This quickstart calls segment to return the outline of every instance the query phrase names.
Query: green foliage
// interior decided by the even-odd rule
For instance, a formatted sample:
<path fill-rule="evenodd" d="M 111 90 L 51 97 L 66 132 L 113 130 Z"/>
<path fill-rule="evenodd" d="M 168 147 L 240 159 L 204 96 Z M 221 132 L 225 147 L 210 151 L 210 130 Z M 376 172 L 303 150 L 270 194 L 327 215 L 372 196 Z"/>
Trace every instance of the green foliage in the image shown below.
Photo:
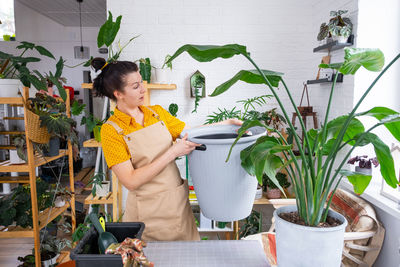
<path fill-rule="evenodd" d="M 43 75 L 36 70 L 31 71 L 27 66 L 28 63 L 39 62 L 41 59 L 37 57 L 22 57 L 29 50 L 34 50 L 43 56 L 55 59 L 51 52 L 45 48 L 32 43 L 23 41 L 22 43 L 15 48 L 19 50 L 23 51 L 17 56 L 5 53 L 0 51 L 0 60 L 2 60 L 2 64 L 0 66 L 0 75 L 2 78 L 19 79 L 25 87 L 31 87 L 32 84 L 36 89 L 47 91 L 47 80 L 52 81 L 56 85 L 63 100 L 66 101 L 66 93 L 60 82 L 60 80 L 64 64 L 64 60 L 60 57 L 56 64 L 56 71 L 54 75 L 50 70 L 48 74 Z"/>
<path fill-rule="evenodd" d="M 23 257 L 18 257 L 18 261 L 23 262 L 17 267 L 35 267 L 35 256 L 32 254 L 28 254 L 30 255 L 27 255 Z"/>
<path fill-rule="evenodd" d="M 349 37 L 352 31 L 352 24 L 349 18 L 342 18 L 341 16 L 349 11 L 345 10 L 339 10 L 337 11 L 331 11 L 330 14 L 333 18 L 331 18 L 328 24 L 329 32 L 332 36 L 340 36 Z"/>
<path fill-rule="evenodd" d="M 96 194 L 96 185 L 102 187 L 102 182 L 104 181 L 105 175 L 104 173 L 100 172 L 98 173 L 96 173 L 89 181 L 88 185 L 92 184 L 92 192 L 93 198 Z"/>
<path fill-rule="evenodd" d="M 73 248 L 72 247 L 71 241 L 65 238 L 59 239 L 55 236 L 48 234 L 48 232 L 44 230 L 43 230 L 41 231 L 40 232 L 40 241 L 41 239 L 40 247 L 40 251 L 41 253 L 48 252 L 52 252 L 56 254 L 60 253 L 65 247 Z"/>
<path fill-rule="evenodd" d="M 287 188 L 291 185 L 290 184 L 287 179 L 287 175 L 283 173 L 279 172 L 278 172 L 275 177 L 279 184 L 282 188 Z M 273 181 L 274 180 L 269 179 L 269 178 L 265 173 L 263 176 L 263 184 L 269 188 L 274 189 L 278 188 Z"/>
<path fill-rule="evenodd" d="M 139 66 L 139 70 L 143 80 L 147 81 L 147 83 L 150 83 L 151 77 L 151 67 L 150 59 L 148 58 L 143 59 L 143 58 L 138 61 L 140 61 Z"/>
<path fill-rule="evenodd" d="M 241 54 L 251 62 L 264 82 L 275 97 L 297 145 L 299 156 L 294 155 L 292 147 L 276 129 L 269 127 L 258 120 L 245 121 L 238 132 L 238 137 L 233 144 L 228 155 L 228 160 L 232 148 L 248 129 L 254 126 L 260 126 L 275 132 L 279 136 L 262 136 L 252 145 L 242 150 L 240 156 L 243 168 L 251 175 L 255 175 L 261 184 L 263 174 L 267 175 L 277 187 L 283 190 L 276 178 L 276 174 L 280 169 L 285 169 L 289 176 L 295 192 L 298 212 L 306 225 L 314 226 L 326 221 L 327 214 L 333 194 L 342 178 L 346 176 L 355 178 L 353 172 L 343 172 L 343 167 L 350 155 L 357 146 L 373 145 L 378 160 L 381 166 L 381 174 L 386 183 L 395 189 L 398 185 L 392 157 L 389 147 L 376 135 L 370 132 L 374 129 L 382 125 L 388 128 L 393 136 L 400 141 L 400 113 L 381 107 L 376 107 L 365 112 L 356 113 L 358 108 L 377 82 L 388 69 L 400 58 L 400 53 L 382 70 L 374 81 L 366 90 L 350 113 L 330 121 L 328 120 L 336 82 L 339 72 L 343 74 L 353 74 L 362 66 L 371 71 L 380 71 L 384 64 L 383 53 L 378 49 L 368 49 L 346 48 L 344 62 L 321 67 L 332 67 L 339 70 L 334 78 L 329 97 L 324 120 L 320 128 L 307 131 L 290 91 L 281 77 L 283 87 L 292 104 L 289 109 L 284 106 L 273 85 L 265 74 L 252 59 L 246 49 L 232 49 L 232 45 L 226 46 L 210 46 L 184 45 L 175 52 L 172 59 L 186 51 L 195 59 L 202 62 L 211 61 L 219 57 L 230 57 L 236 54 Z M 297 134 L 288 114 L 293 108 L 300 119 L 301 131 L 306 132 L 303 143 Z M 366 130 L 360 121 L 355 117 L 370 116 L 375 117 L 378 121 L 374 126 Z M 349 146 L 349 150 L 343 158 L 337 159 L 338 152 Z M 361 193 L 367 183 L 357 186 L 356 192 Z M 366 182 L 369 177 L 356 174 Z M 283 153 L 285 160 L 280 157 Z M 237 44 L 233 47 L 242 47 Z"/>
<path fill-rule="evenodd" d="M 12 137 L 12 143 L 15 147 L 16 145 L 17 154 L 19 158 L 25 161 L 27 161 L 27 149 L 25 135 L 17 135 Z"/>
<path fill-rule="evenodd" d="M 14 221 L 18 225 L 22 227 L 32 227 L 32 212 L 31 208 L 30 185 L 20 185 L 13 189 L 11 194 L 3 197 L 0 201 L 0 225 L 7 226 L 11 225 Z M 39 178 L 36 182 L 38 210 L 41 211 L 51 206 L 53 197 L 53 193 L 49 191 L 51 186 Z"/>
<path fill-rule="evenodd" d="M 195 105 L 193 111 L 192 109 L 192 113 L 198 112 L 197 111 L 197 109 L 199 105 L 199 101 L 200 101 L 202 97 L 200 92 L 199 88 L 195 87 L 194 89 Z"/>
<path fill-rule="evenodd" d="M 163 69 L 165 66 L 171 70 L 172 70 L 172 62 L 168 60 L 171 58 L 171 55 L 166 55 L 164 62 L 162 66 Z"/>
<path fill-rule="evenodd" d="M 85 125 L 86 123 L 86 126 L 89 132 L 93 132 L 93 130 L 96 126 L 100 126 L 104 124 L 107 120 L 108 119 L 101 120 L 93 116 L 95 115 L 91 114 L 86 114 L 86 116 L 82 117 L 81 121 L 81 125 Z"/>
<path fill-rule="evenodd" d="M 178 109 L 179 109 L 177 104 L 175 103 L 171 103 L 169 106 L 168 111 L 169 109 L 169 113 L 175 117 L 177 116 Z"/>
<path fill-rule="evenodd" d="M 83 111 L 86 106 L 85 104 L 79 104 L 79 102 L 75 100 L 71 106 L 71 114 L 75 116 L 79 116 Z"/>
<path fill-rule="evenodd" d="M 245 237 L 249 235 L 257 234 L 257 233 L 261 232 L 262 228 L 262 218 L 260 212 L 258 212 L 254 210 L 253 209 L 251 213 L 245 220 L 244 218 L 244 223 L 240 229 L 239 232 L 239 239 Z"/>
<path fill-rule="evenodd" d="M 28 107 L 31 111 L 40 116 L 40 127 L 46 127 L 50 135 L 58 137 L 63 139 L 70 140 L 74 145 L 78 145 L 78 140 L 77 135 L 75 130 L 76 122 L 71 118 L 66 115 L 66 107 L 65 102 L 59 101 L 53 97 L 46 94 L 37 93 L 34 98 L 29 98 Z"/>

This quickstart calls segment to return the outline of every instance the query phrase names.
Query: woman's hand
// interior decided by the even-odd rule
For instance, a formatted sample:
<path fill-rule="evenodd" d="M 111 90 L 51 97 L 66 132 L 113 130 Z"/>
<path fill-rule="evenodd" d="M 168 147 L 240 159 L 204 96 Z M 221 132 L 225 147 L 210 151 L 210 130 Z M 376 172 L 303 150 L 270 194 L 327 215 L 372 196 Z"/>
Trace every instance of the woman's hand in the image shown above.
<path fill-rule="evenodd" d="M 244 122 L 240 120 L 235 118 L 230 118 L 232 119 L 228 119 L 214 124 L 219 125 L 234 125 L 241 126 L 243 123 Z"/>
<path fill-rule="evenodd" d="M 184 137 L 181 139 L 177 139 L 176 143 L 170 148 L 171 150 L 171 151 L 175 157 L 178 157 L 189 154 L 192 151 L 198 146 L 200 146 L 200 144 L 198 144 L 191 142 L 187 140 L 188 136 L 187 132 Z"/>

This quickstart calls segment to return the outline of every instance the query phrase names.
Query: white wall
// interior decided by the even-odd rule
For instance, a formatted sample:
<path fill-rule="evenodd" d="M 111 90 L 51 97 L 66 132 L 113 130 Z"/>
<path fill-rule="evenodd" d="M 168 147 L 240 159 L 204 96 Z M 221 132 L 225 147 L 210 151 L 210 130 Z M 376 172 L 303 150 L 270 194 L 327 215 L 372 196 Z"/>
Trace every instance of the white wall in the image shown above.
<path fill-rule="evenodd" d="M 359 1 L 359 13 L 358 46 L 363 47 L 378 48 L 382 50 L 385 56 L 385 67 L 400 51 L 400 18 L 399 14 L 400 8 L 400 2 L 396 0 L 385 0 L 377 2 L 373 1 Z M 400 112 L 400 94 L 399 90 L 400 76 L 400 63 L 398 60 L 384 75 L 364 101 L 358 111 L 363 111 L 376 106 L 385 106 Z M 386 234 L 382 250 L 374 266 L 380 267 L 393 266 L 400 266 L 400 221 L 390 214 L 376 207 L 378 218 L 383 224 L 386 229 Z M 372 81 L 376 78 L 378 74 L 361 69 L 355 77 L 355 93 L 354 102 L 358 100 Z M 381 127 L 373 131 L 390 147 L 394 140 L 385 128 Z M 367 125 L 372 126 L 376 121 L 372 119 L 362 121 Z M 372 147 L 363 151 L 374 155 Z M 381 177 L 375 176 L 374 179 L 382 179 Z"/>
<path fill-rule="evenodd" d="M 17 41 L 26 41 L 41 45 L 48 49 L 57 59 L 61 56 L 67 60 L 66 64 L 72 66 L 82 62 L 84 60 L 74 59 L 74 55 L 73 46 L 80 46 L 80 38 L 79 27 L 65 27 L 18 2 L 19 1 L 15 1 L 15 7 L 16 33 Z M 94 27 L 83 27 L 83 45 L 90 47 L 90 54 L 94 56 L 99 56 L 96 43 L 97 39 L 98 28 Z M 79 89 L 83 79 L 82 71 L 88 68 L 78 67 L 73 69 L 69 68 L 65 68 L 62 75 L 67 78 L 67 85 L 74 87 L 75 89 Z M 33 69 L 37 68 L 38 70 L 46 72 L 50 71 L 55 72 L 55 60 L 45 58 L 40 62 L 30 65 Z M 0 50 L 6 52 L 15 53 L 15 48 L 19 42 L 0 42 Z M 37 56 L 37 53 L 31 55 Z"/>

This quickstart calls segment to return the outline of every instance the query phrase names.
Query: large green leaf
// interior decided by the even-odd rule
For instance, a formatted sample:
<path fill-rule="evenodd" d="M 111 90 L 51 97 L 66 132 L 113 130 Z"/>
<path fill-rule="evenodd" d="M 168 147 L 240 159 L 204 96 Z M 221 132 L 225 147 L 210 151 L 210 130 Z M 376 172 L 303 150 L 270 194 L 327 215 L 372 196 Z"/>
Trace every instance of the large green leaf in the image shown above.
<path fill-rule="evenodd" d="M 390 120 L 382 121 L 385 119 L 390 119 L 394 118 L 393 115 L 399 115 L 399 113 L 391 109 L 384 107 L 375 107 L 367 111 L 357 114 L 357 116 L 363 116 L 365 115 L 374 117 L 381 122 L 384 122 L 384 126 L 388 129 L 395 138 L 400 141 L 400 122 L 396 121 L 392 121 Z"/>
<path fill-rule="evenodd" d="M 394 188 L 396 188 L 399 183 L 397 179 L 394 166 L 394 162 L 389 148 L 378 136 L 372 133 L 368 132 L 369 133 L 360 134 L 354 138 L 361 142 L 357 146 L 362 146 L 371 143 L 374 147 L 375 153 L 378 160 L 380 164 L 380 169 L 382 176 L 388 185 Z"/>
<path fill-rule="evenodd" d="M 341 169 L 340 174 L 347 177 L 349 181 L 353 186 L 354 190 L 354 192 L 358 194 L 362 194 L 365 190 L 371 181 L 372 175 L 366 175 L 361 173 L 349 171 L 347 170 L 342 170 Z"/>
<path fill-rule="evenodd" d="M 34 48 L 42 55 L 55 59 L 54 55 L 49 51 L 45 48 L 41 46 L 35 45 L 35 47 Z"/>
<path fill-rule="evenodd" d="M 328 122 L 327 129 L 329 138 L 336 138 L 343 127 L 344 124 L 348 117 L 348 115 L 344 115 L 339 117 L 338 117 Z M 363 125 L 358 119 L 354 118 L 350 121 L 350 122 L 349 126 L 347 128 L 344 136 L 343 137 L 343 141 L 346 142 L 351 139 L 355 137 L 358 134 L 362 133 L 366 130 L 365 129 Z M 354 145 L 355 141 L 354 140 L 349 142 L 350 145 Z"/>
<path fill-rule="evenodd" d="M 19 57 L 12 57 L 12 61 L 20 63 L 39 62 L 40 60 L 41 59 L 34 57 L 21 57 L 17 56 Z"/>
<path fill-rule="evenodd" d="M 248 54 L 245 46 L 240 45 L 236 44 L 230 44 L 221 46 L 213 45 L 194 45 L 188 44 L 181 47 L 167 60 L 166 64 L 170 63 L 178 56 L 184 52 L 188 53 L 196 60 L 200 62 L 208 62 L 213 60 L 217 58 L 229 58 L 239 54 Z"/>
<path fill-rule="evenodd" d="M 350 48 L 344 48 L 345 53 L 344 62 L 339 71 L 344 74 L 350 74 L 354 75 L 358 69 L 362 66 L 370 71 L 379 71 L 383 69 L 384 63 L 384 55 L 381 50 L 377 49 Z"/>
<path fill-rule="evenodd" d="M 20 49 L 33 49 L 35 46 L 35 44 L 29 42 L 23 41 L 22 42 L 21 40 L 20 45 L 19 45 L 15 48 Z"/>
<path fill-rule="evenodd" d="M 351 48 L 344 48 L 345 54 L 344 62 L 340 63 L 324 64 L 320 64 L 318 68 L 329 68 L 338 70 L 344 74 L 350 74 L 354 75 L 358 69 L 362 66 L 370 71 L 379 71 L 383 68 L 384 64 L 384 56 L 380 49 L 375 49 Z"/>
<path fill-rule="evenodd" d="M 112 27 L 111 27 L 109 32 L 106 31 L 106 33 L 104 41 L 105 45 L 108 47 L 112 44 L 116 37 L 120 28 L 121 20 L 122 20 L 122 16 L 118 16 L 115 22 L 113 24 L 112 22 Z"/>
<path fill-rule="evenodd" d="M 226 91 L 238 81 L 240 80 L 251 84 L 266 84 L 261 74 L 256 70 L 240 70 L 234 77 L 229 80 L 218 86 L 210 96 L 216 96 L 221 94 Z M 274 87 L 278 87 L 281 80 L 281 75 L 282 77 L 283 73 L 271 71 L 269 70 L 262 70 L 263 73 L 266 77 L 270 84 Z"/>
<path fill-rule="evenodd" d="M 60 58 L 56 65 L 56 71 L 54 76 L 57 78 L 60 78 L 63 70 L 64 64 L 65 61 L 64 61 L 62 57 L 60 57 Z"/>

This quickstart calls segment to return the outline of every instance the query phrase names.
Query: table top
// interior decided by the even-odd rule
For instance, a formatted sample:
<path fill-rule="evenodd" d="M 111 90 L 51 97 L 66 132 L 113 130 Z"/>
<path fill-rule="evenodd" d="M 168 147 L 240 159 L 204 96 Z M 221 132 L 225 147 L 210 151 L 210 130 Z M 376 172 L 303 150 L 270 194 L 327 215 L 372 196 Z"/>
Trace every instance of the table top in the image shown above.
<path fill-rule="evenodd" d="M 187 266 L 194 267 L 232 267 L 236 266 L 257 267 L 269 267 L 269 264 L 264 253 L 262 246 L 258 241 L 252 240 L 209 240 L 205 241 L 176 241 L 170 242 L 166 241 L 158 242 L 148 242 L 144 252 L 147 258 L 151 261 L 155 263 L 155 266 L 174 267 L 183 267 Z"/>

